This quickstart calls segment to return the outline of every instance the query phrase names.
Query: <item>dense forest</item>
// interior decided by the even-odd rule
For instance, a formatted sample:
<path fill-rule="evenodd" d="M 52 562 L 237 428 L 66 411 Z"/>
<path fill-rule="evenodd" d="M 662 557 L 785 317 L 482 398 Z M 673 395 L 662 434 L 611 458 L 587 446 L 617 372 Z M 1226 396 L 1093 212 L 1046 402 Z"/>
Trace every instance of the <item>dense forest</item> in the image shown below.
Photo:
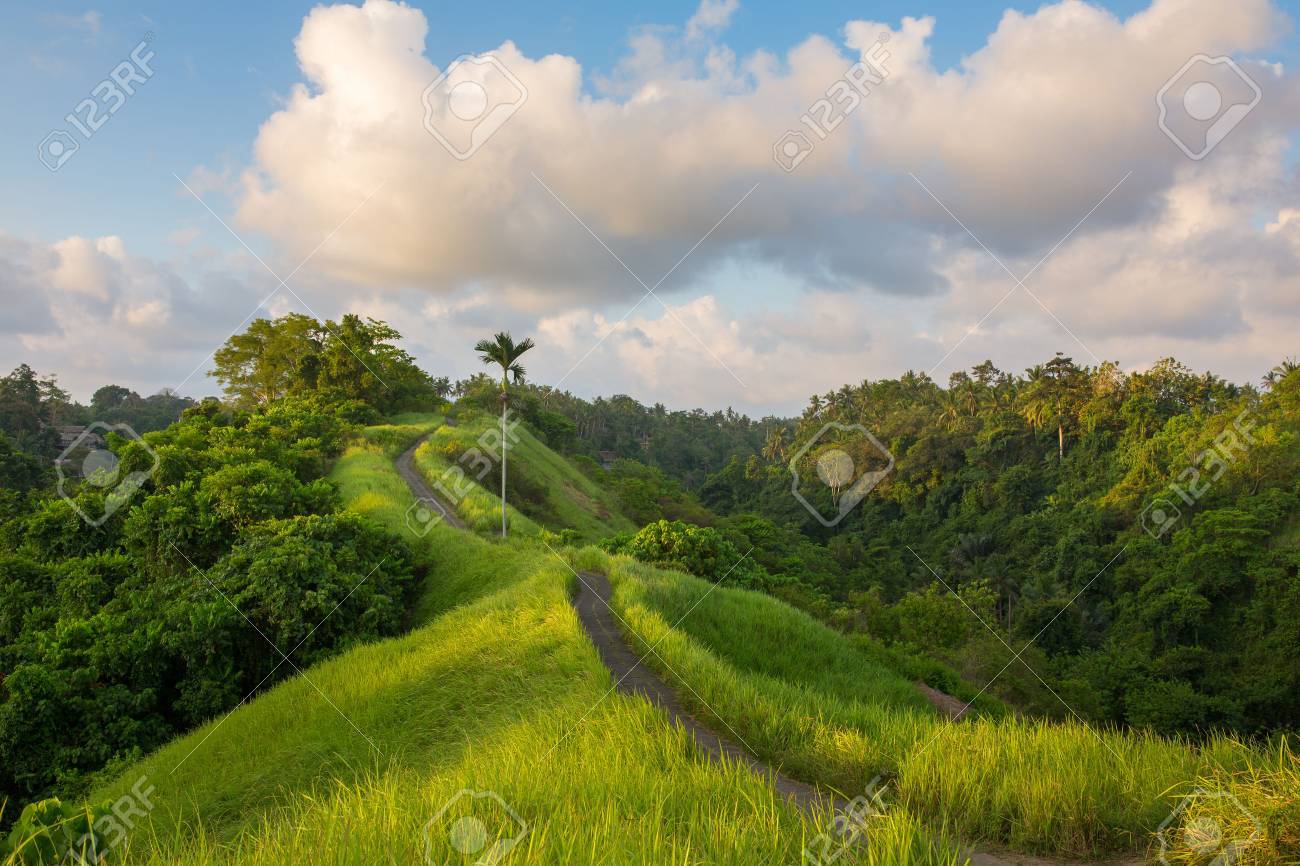
<path fill-rule="evenodd" d="M 1300 441 L 1300 374 L 1289 360 L 1266 374 L 1260 387 L 1235 385 L 1167 359 L 1144 371 L 1124 373 L 1111 363 L 1087 369 L 1060 355 L 1015 376 L 987 362 L 951 376 L 946 388 L 915 373 L 813 396 L 801 417 L 786 422 L 648 409 L 627 397 L 589 401 L 536 388 L 539 411 L 559 411 L 573 423 L 570 450 L 588 455 L 607 448 L 651 465 L 616 463 L 603 477 L 617 487 L 635 475 L 638 502 L 659 501 L 660 509 L 640 507 L 641 516 L 712 524 L 767 571 L 770 590 L 847 630 L 951 665 L 967 678 L 1032 711 L 1190 734 L 1221 728 L 1258 733 L 1294 727 L 1300 716 Z M 877 486 L 834 526 L 826 527 L 791 492 L 792 467 L 813 510 L 833 512 L 834 488 L 818 473 L 830 453 L 846 454 L 862 473 L 892 464 Z M 1014 665 L 1008 646 L 1027 647 Z M 982 629 L 968 607 L 992 628 Z"/>
<path fill-rule="evenodd" d="M 399 631 L 421 565 L 398 537 L 340 509 L 336 489 L 323 477 L 351 431 L 382 413 L 438 402 L 437 385 L 392 344 L 400 335 L 382 323 L 348 319 L 307 328 L 302 316 L 259 322 L 221 349 L 215 375 L 226 386 L 228 400 L 195 402 L 166 393 L 143 399 L 119 385 L 98 389 L 89 408 L 72 403 L 54 380 L 22 366 L 0 381 L 0 802 L 11 806 L 0 818 L 13 819 L 19 805 L 53 794 L 76 795 L 112 767 L 148 752 L 195 725 L 221 715 L 305 665 L 357 643 Z M 140 437 L 109 432 L 106 444 L 115 462 L 58 493 L 51 466 L 60 449 L 57 427 L 91 420 L 129 424 Z M 113 499 L 119 484 L 133 475 L 148 479 L 128 500 Z M 333 333 L 349 334 L 348 351 Z M 294 359 L 285 372 L 281 349 Z M 254 337 L 267 347 L 249 352 Z M 275 647 L 294 647 L 285 659 Z"/>

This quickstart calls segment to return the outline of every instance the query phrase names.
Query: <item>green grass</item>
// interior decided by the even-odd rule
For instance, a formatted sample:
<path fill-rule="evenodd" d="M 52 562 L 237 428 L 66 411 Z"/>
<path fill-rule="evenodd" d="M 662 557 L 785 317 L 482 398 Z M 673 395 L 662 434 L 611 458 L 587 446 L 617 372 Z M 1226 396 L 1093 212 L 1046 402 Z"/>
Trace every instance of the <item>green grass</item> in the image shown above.
<path fill-rule="evenodd" d="M 612 683 L 578 623 L 569 601 L 574 579 L 566 564 L 533 542 L 494 543 L 441 527 L 414 541 L 433 560 L 424 625 L 403 637 L 360 647 L 306 671 L 128 768 L 116 782 L 94 793 L 92 802 L 122 795 L 143 772 L 156 787 L 154 812 L 126 838 L 127 863 L 422 863 L 428 844 L 437 863 L 469 862 L 449 847 L 447 821 L 425 825 L 463 788 L 496 791 L 529 825 L 528 833 L 506 862 L 524 864 L 637 863 L 798 864 L 803 845 L 824 828 L 829 815 L 812 820 L 777 797 L 767 783 L 741 767 L 720 768 L 702 759 L 688 737 L 642 700 L 607 693 Z M 350 506 L 402 532 L 408 496 L 388 459 L 420 431 L 373 432 L 346 452 L 333 471 Z M 899 809 L 873 821 L 870 849 L 848 853 L 839 862 L 956 864 L 956 850 Z"/>
<path fill-rule="evenodd" d="M 879 773 L 892 780 L 898 803 L 930 825 L 947 827 L 968 840 L 1025 851 L 1089 857 L 1146 850 L 1158 825 L 1182 797 L 1200 786 L 1259 804 L 1258 820 L 1273 828 L 1239 862 L 1279 863 L 1300 853 L 1300 808 L 1300 764 L 1285 744 L 1274 754 L 1263 753 L 1229 737 L 1215 737 L 1202 747 L 1146 734 L 1101 731 L 1079 723 L 1052 723 L 1011 717 L 947 723 L 923 705 L 902 678 L 857 652 L 849 641 L 809 617 L 761 594 L 711 585 L 685 574 L 667 575 L 632 560 L 587 549 L 573 555 L 575 566 L 606 570 L 614 586 L 614 603 L 635 643 L 656 648 L 646 661 L 677 687 L 685 702 L 720 730 L 730 730 L 760 756 L 782 766 L 794 776 L 854 794 Z M 1242 822 L 1227 798 L 1206 798 L 1196 807 L 1224 825 Z"/>
<path fill-rule="evenodd" d="M 532 503 L 508 502 L 508 516 L 511 529 L 521 534 L 536 536 L 543 527 L 552 531 L 572 529 L 582 541 L 594 541 L 612 534 L 635 529 L 631 521 L 619 512 L 613 496 L 575 468 L 569 461 L 543 444 L 520 425 L 516 430 L 519 438 L 508 449 L 507 477 L 517 473 L 544 494 L 544 500 Z M 497 430 L 498 419 L 479 413 L 463 413 L 456 426 L 440 425 L 417 454 L 417 464 L 430 482 L 443 478 L 451 466 L 449 453 L 461 453 L 475 445 L 483 433 Z M 466 477 L 466 496 L 456 498 L 457 511 L 475 531 L 485 534 L 500 533 L 500 496 L 473 481 L 476 471 L 467 466 L 460 466 Z M 448 480 L 443 485 L 451 489 L 459 487 Z M 491 438 L 493 445 L 500 440 Z"/>

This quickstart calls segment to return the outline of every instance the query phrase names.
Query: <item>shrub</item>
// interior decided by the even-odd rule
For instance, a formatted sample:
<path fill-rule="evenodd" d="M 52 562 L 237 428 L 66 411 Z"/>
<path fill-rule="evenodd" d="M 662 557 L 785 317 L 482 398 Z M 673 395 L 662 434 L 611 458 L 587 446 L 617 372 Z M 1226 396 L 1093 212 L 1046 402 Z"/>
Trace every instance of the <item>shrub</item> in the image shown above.
<path fill-rule="evenodd" d="M 649 524 L 633 535 L 622 534 L 601 542 L 601 547 L 610 552 L 627 554 L 641 561 L 663 567 L 678 569 L 715 582 L 726 578 L 743 586 L 758 586 L 771 580 L 764 570 L 740 551 L 717 530 L 676 521 L 662 520 Z"/>

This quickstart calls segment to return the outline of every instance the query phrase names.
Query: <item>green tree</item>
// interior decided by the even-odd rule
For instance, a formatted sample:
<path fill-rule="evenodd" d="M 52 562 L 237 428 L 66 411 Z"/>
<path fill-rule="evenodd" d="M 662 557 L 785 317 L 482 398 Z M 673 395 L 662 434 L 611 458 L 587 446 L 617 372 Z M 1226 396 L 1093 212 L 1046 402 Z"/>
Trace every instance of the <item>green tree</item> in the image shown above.
<path fill-rule="evenodd" d="M 517 360 L 536 345 L 530 337 L 516 344 L 509 332 L 498 332 L 492 340 L 481 340 L 474 346 L 484 364 L 500 366 L 502 377 L 500 383 L 501 423 L 501 484 L 502 538 L 507 536 L 506 493 L 506 480 L 507 442 L 506 419 L 509 401 L 509 381 L 512 376 L 516 384 L 522 383 L 526 371 Z"/>
<path fill-rule="evenodd" d="M 208 374 L 219 380 L 234 403 L 241 408 L 254 408 L 287 396 L 321 393 L 336 401 L 359 400 L 383 413 L 426 408 L 441 400 L 438 383 L 417 367 L 411 355 L 395 345 L 402 335 L 384 322 L 346 314 L 339 322 L 320 322 L 309 316 L 293 313 L 274 320 L 257 319 L 243 333 L 232 336 L 214 355 L 214 369 Z"/>
<path fill-rule="evenodd" d="M 1074 420 L 1078 403 L 1087 382 L 1086 372 L 1079 368 L 1070 357 L 1057 353 L 1055 357 L 1044 365 L 1029 369 L 1029 381 L 1021 401 L 1021 413 L 1034 429 L 1055 427 L 1058 434 L 1058 459 L 1063 459 L 1066 426 Z"/>
<path fill-rule="evenodd" d="M 779 426 L 772 429 L 764 443 L 763 450 L 763 457 L 772 463 L 784 462 L 787 454 L 789 442 L 787 429 L 783 426 Z"/>
<path fill-rule="evenodd" d="M 257 319 L 241 334 L 232 335 L 213 355 L 214 369 L 208 374 L 218 380 L 237 405 L 248 408 L 264 404 L 306 387 L 315 388 L 317 370 L 325 336 L 319 322 L 312 317 L 296 313 L 290 313 L 275 320 Z"/>

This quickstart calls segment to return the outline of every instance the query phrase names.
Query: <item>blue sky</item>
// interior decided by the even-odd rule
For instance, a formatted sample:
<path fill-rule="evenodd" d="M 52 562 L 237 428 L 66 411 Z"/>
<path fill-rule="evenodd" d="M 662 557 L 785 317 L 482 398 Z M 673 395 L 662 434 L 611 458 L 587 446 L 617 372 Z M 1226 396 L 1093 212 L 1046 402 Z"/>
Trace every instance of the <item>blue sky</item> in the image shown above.
<path fill-rule="evenodd" d="M 694 42 L 685 25 L 701 8 L 733 0 L 651 3 L 410 3 L 400 26 L 338 4 L 315 16 L 314 76 L 294 54 L 313 4 L 49 3 L 0 11 L 0 69 L 11 86 L 0 91 L 0 304 L 0 368 L 26 361 L 59 376 L 80 398 L 111 379 L 145 392 L 182 383 L 189 394 L 214 393 L 204 358 L 248 314 L 361 312 L 394 321 L 426 368 L 457 377 L 477 369 L 468 348 L 481 333 L 505 326 L 543 338 L 531 371 L 583 394 L 622 392 L 675 406 L 735 406 L 754 413 L 797 411 L 810 393 L 917 368 L 938 379 L 990 357 L 1012 370 L 1064 350 L 1085 362 L 1141 367 L 1169 354 L 1244 382 L 1288 352 L 1300 320 L 1300 188 L 1296 176 L 1300 110 L 1293 0 L 1111 0 L 1107 2 L 743 2 Z M 452 162 L 420 128 L 418 98 L 391 101 L 394 84 L 413 93 L 457 55 L 495 51 L 510 39 L 533 94 L 526 109 L 468 163 Z M 1207 160 L 1188 161 L 1156 127 L 1156 91 L 1186 58 L 1202 53 L 1235 56 L 1264 87 L 1263 103 Z M 892 32 L 890 77 L 799 172 L 774 169 L 770 142 L 851 63 L 881 26 Z M 55 173 L 37 159 L 37 144 L 148 34 L 154 75 Z M 184 179 L 281 275 L 313 252 L 289 291 L 256 308 L 276 282 L 176 179 Z M 649 282 L 690 249 L 697 249 L 655 296 L 645 296 L 601 244 Z M 573 63 L 582 68 L 576 95 L 564 85 Z M 765 51 L 777 60 L 757 73 L 750 64 Z M 403 39 L 422 26 L 429 32 L 421 47 Z M 622 75 L 629 88 L 611 91 L 601 80 Z M 377 105 L 394 116 L 361 118 Z"/>

